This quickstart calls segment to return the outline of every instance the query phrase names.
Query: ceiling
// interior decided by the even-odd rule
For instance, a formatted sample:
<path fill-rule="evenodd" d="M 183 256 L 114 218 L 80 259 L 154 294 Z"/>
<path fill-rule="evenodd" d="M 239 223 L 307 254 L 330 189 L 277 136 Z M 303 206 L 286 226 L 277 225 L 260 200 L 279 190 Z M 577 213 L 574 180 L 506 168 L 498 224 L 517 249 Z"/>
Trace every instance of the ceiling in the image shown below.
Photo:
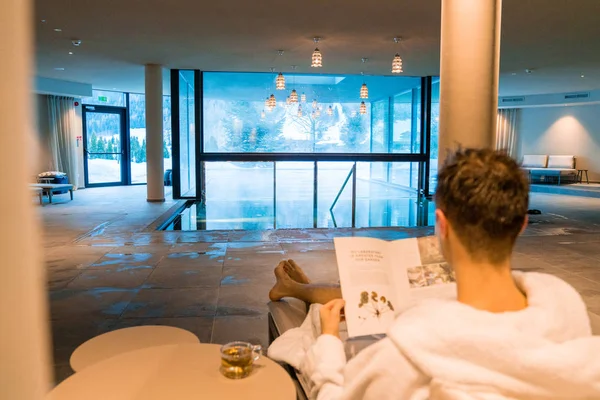
<path fill-rule="evenodd" d="M 375 3 L 348 0 L 304 1 L 262 0 L 258 2 L 242 0 L 199 1 L 188 0 L 35 0 L 36 54 L 36 72 L 38 76 L 90 83 L 96 88 L 140 92 L 144 90 L 144 63 L 162 64 L 165 68 L 198 69 L 209 71 L 268 71 L 270 67 L 287 72 L 296 64 L 298 73 L 315 73 L 310 67 L 310 57 L 314 47 L 313 36 L 323 37 L 319 47 L 323 54 L 322 74 L 358 74 L 364 69 L 370 75 L 389 75 L 392 57 L 398 50 L 403 57 L 405 76 L 439 75 L 440 19 L 441 0 L 379 0 Z M 504 0 L 503 8 L 500 95 L 522 95 L 600 89 L 600 0 Z M 398 46 L 393 43 L 393 36 L 402 36 L 404 40 Z M 71 39 L 82 39 L 81 47 L 73 47 Z M 365 67 L 361 62 L 362 56 L 370 59 Z M 277 55 L 277 49 L 285 50 L 282 56 Z M 168 73 L 165 72 L 165 83 L 168 88 Z M 524 73 L 527 68 L 534 70 L 532 74 Z"/>

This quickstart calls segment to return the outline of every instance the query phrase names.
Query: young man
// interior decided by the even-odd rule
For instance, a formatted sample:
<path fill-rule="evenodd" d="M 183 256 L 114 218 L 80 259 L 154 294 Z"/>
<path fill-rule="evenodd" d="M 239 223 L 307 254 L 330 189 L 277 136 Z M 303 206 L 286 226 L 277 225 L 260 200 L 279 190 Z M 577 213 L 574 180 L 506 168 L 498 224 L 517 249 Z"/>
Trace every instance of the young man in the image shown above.
<path fill-rule="evenodd" d="M 456 152 L 439 172 L 436 196 L 436 230 L 444 256 L 455 272 L 457 283 L 457 299 L 450 301 L 436 300 L 426 301 L 398 316 L 386 338 L 364 350 L 347 364 L 343 345 L 339 338 L 340 313 L 344 303 L 340 298 L 330 301 L 321 308 L 322 334 L 307 354 L 313 369 L 309 373 L 317 399 L 378 399 L 600 399 L 600 337 L 592 337 L 586 307 L 576 291 L 560 279 L 547 274 L 511 272 L 511 255 L 516 239 L 527 223 L 528 183 L 516 162 L 499 151 L 466 149 Z M 340 296 L 339 288 L 321 288 L 311 284 L 296 263 L 284 262 L 276 268 L 277 283 L 269 295 L 273 300 L 286 296 L 294 296 L 306 301 L 321 301 Z"/>

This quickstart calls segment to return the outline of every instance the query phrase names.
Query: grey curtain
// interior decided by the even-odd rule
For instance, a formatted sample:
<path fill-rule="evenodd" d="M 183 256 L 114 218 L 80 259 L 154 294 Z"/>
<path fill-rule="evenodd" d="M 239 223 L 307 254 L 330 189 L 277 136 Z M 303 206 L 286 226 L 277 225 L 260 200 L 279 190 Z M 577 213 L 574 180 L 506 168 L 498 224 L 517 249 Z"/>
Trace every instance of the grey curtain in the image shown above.
<path fill-rule="evenodd" d="M 518 133 L 516 129 L 517 115 L 518 109 L 499 109 L 497 115 L 496 140 L 495 148 L 498 150 L 505 150 L 511 157 L 515 158 L 517 157 Z"/>
<path fill-rule="evenodd" d="M 48 96 L 48 105 L 50 144 L 53 166 L 56 170 L 66 173 L 69 179 L 69 182 L 77 186 L 78 170 L 76 147 L 76 133 L 80 127 L 76 125 L 81 123 L 76 114 L 74 103 L 74 98 L 57 96 Z"/>

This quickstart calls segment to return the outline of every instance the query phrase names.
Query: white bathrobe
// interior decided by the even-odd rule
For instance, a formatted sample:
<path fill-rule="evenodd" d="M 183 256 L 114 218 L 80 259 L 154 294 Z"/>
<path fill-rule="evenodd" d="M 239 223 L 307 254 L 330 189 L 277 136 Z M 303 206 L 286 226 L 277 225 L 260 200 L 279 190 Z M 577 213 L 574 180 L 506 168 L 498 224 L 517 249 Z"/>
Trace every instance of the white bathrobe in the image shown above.
<path fill-rule="evenodd" d="M 315 385 L 311 397 L 323 400 L 362 399 L 366 400 L 443 399 L 453 400 L 546 399 L 600 399 L 600 337 L 591 336 L 590 322 L 585 305 L 577 292 L 565 282 L 551 275 L 514 272 L 515 279 L 528 298 L 528 307 L 521 311 L 496 314 L 478 310 L 455 301 L 429 300 L 401 314 L 388 332 L 388 337 L 365 349 L 347 364 L 343 343 L 332 335 L 321 335 L 307 353 L 302 367 Z"/>

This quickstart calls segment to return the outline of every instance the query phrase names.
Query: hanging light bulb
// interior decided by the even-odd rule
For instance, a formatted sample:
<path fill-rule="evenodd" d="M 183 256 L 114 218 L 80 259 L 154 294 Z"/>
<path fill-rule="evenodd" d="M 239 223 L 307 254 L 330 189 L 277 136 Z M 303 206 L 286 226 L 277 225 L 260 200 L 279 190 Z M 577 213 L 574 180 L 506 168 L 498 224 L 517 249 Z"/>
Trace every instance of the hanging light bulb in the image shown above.
<path fill-rule="evenodd" d="M 285 90 L 285 78 L 282 73 L 281 71 L 277 76 L 275 82 L 276 86 L 276 90 Z M 277 50 L 278 56 L 283 56 L 284 52 L 283 50 Z M 270 72 L 274 72 L 274 68 L 272 67 Z"/>
<path fill-rule="evenodd" d="M 317 46 L 314 51 L 312 55 L 312 60 L 311 67 L 313 67 L 317 68 L 322 67 L 322 55 L 320 51 Z M 315 37 L 314 40 L 315 44 L 317 45 L 320 39 L 319 37 Z"/>
<path fill-rule="evenodd" d="M 295 89 L 294 89 L 291 91 L 290 98 L 291 103 L 298 103 L 298 95 Z"/>
<path fill-rule="evenodd" d="M 329 106 L 328 110 L 327 108 L 327 114 L 331 116 L 332 114 L 333 116 L 333 111 L 332 106 Z"/>
<path fill-rule="evenodd" d="M 301 97 L 301 102 L 306 102 L 306 95 L 303 93 L 302 92 L 300 99 Z"/>
<path fill-rule="evenodd" d="M 264 103 L 264 109 L 268 112 L 272 112 L 273 108 L 271 105 L 271 99 L 268 95 Z M 273 73 L 274 73 L 275 69 L 274 67 L 270 67 L 270 72 Z M 267 89 L 268 91 L 268 88 Z"/>
<path fill-rule="evenodd" d="M 367 83 L 363 83 L 360 90 L 360 98 L 363 99 L 368 99 L 368 88 L 366 84 Z"/>
<path fill-rule="evenodd" d="M 403 62 L 399 54 L 400 53 L 396 53 L 393 59 L 391 72 L 394 73 L 402 73 L 403 71 Z M 394 41 L 396 44 L 400 42 L 401 41 L 401 37 L 396 37 L 395 36 Z"/>
<path fill-rule="evenodd" d="M 277 77 L 276 80 L 276 90 L 285 90 L 285 78 L 281 72 L 280 72 Z"/>
<path fill-rule="evenodd" d="M 360 114 L 366 114 L 367 110 L 367 109 L 366 105 L 364 101 L 362 101 L 360 105 Z"/>
<path fill-rule="evenodd" d="M 368 99 L 368 89 L 364 76 L 364 72 L 360 72 L 363 77 L 363 83 L 360 89 L 360 98 L 363 99 Z M 362 62 L 364 66 L 368 60 L 368 58 L 362 58 Z"/>
<path fill-rule="evenodd" d="M 317 108 L 315 112 L 315 117 L 317 118 L 321 116 L 321 112 L 320 108 Z"/>
<path fill-rule="evenodd" d="M 312 108 L 315 109 L 317 108 L 318 104 L 316 99 L 314 100 L 313 100 L 312 104 Z"/>
<path fill-rule="evenodd" d="M 272 109 L 276 107 L 277 103 L 276 104 L 276 99 L 274 95 L 275 94 L 271 94 L 269 98 L 269 107 L 273 108 Z"/>
<path fill-rule="evenodd" d="M 264 120 L 266 116 L 266 114 L 264 110 L 261 112 L 261 119 L 262 119 Z"/>
<path fill-rule="evenodd" d="M 302 117 L 303 116 L 302 109 L 301 105 L 298 105 L 298 110 L 297 115 L 298 117 Z"/>
<path fill-rule="evenodd" d="M 401 58 L 399 54 L 397 53 L 394 58 L 392 64 L 392 73 L 402 73 L 403 71 L 403 63 Z"/>

